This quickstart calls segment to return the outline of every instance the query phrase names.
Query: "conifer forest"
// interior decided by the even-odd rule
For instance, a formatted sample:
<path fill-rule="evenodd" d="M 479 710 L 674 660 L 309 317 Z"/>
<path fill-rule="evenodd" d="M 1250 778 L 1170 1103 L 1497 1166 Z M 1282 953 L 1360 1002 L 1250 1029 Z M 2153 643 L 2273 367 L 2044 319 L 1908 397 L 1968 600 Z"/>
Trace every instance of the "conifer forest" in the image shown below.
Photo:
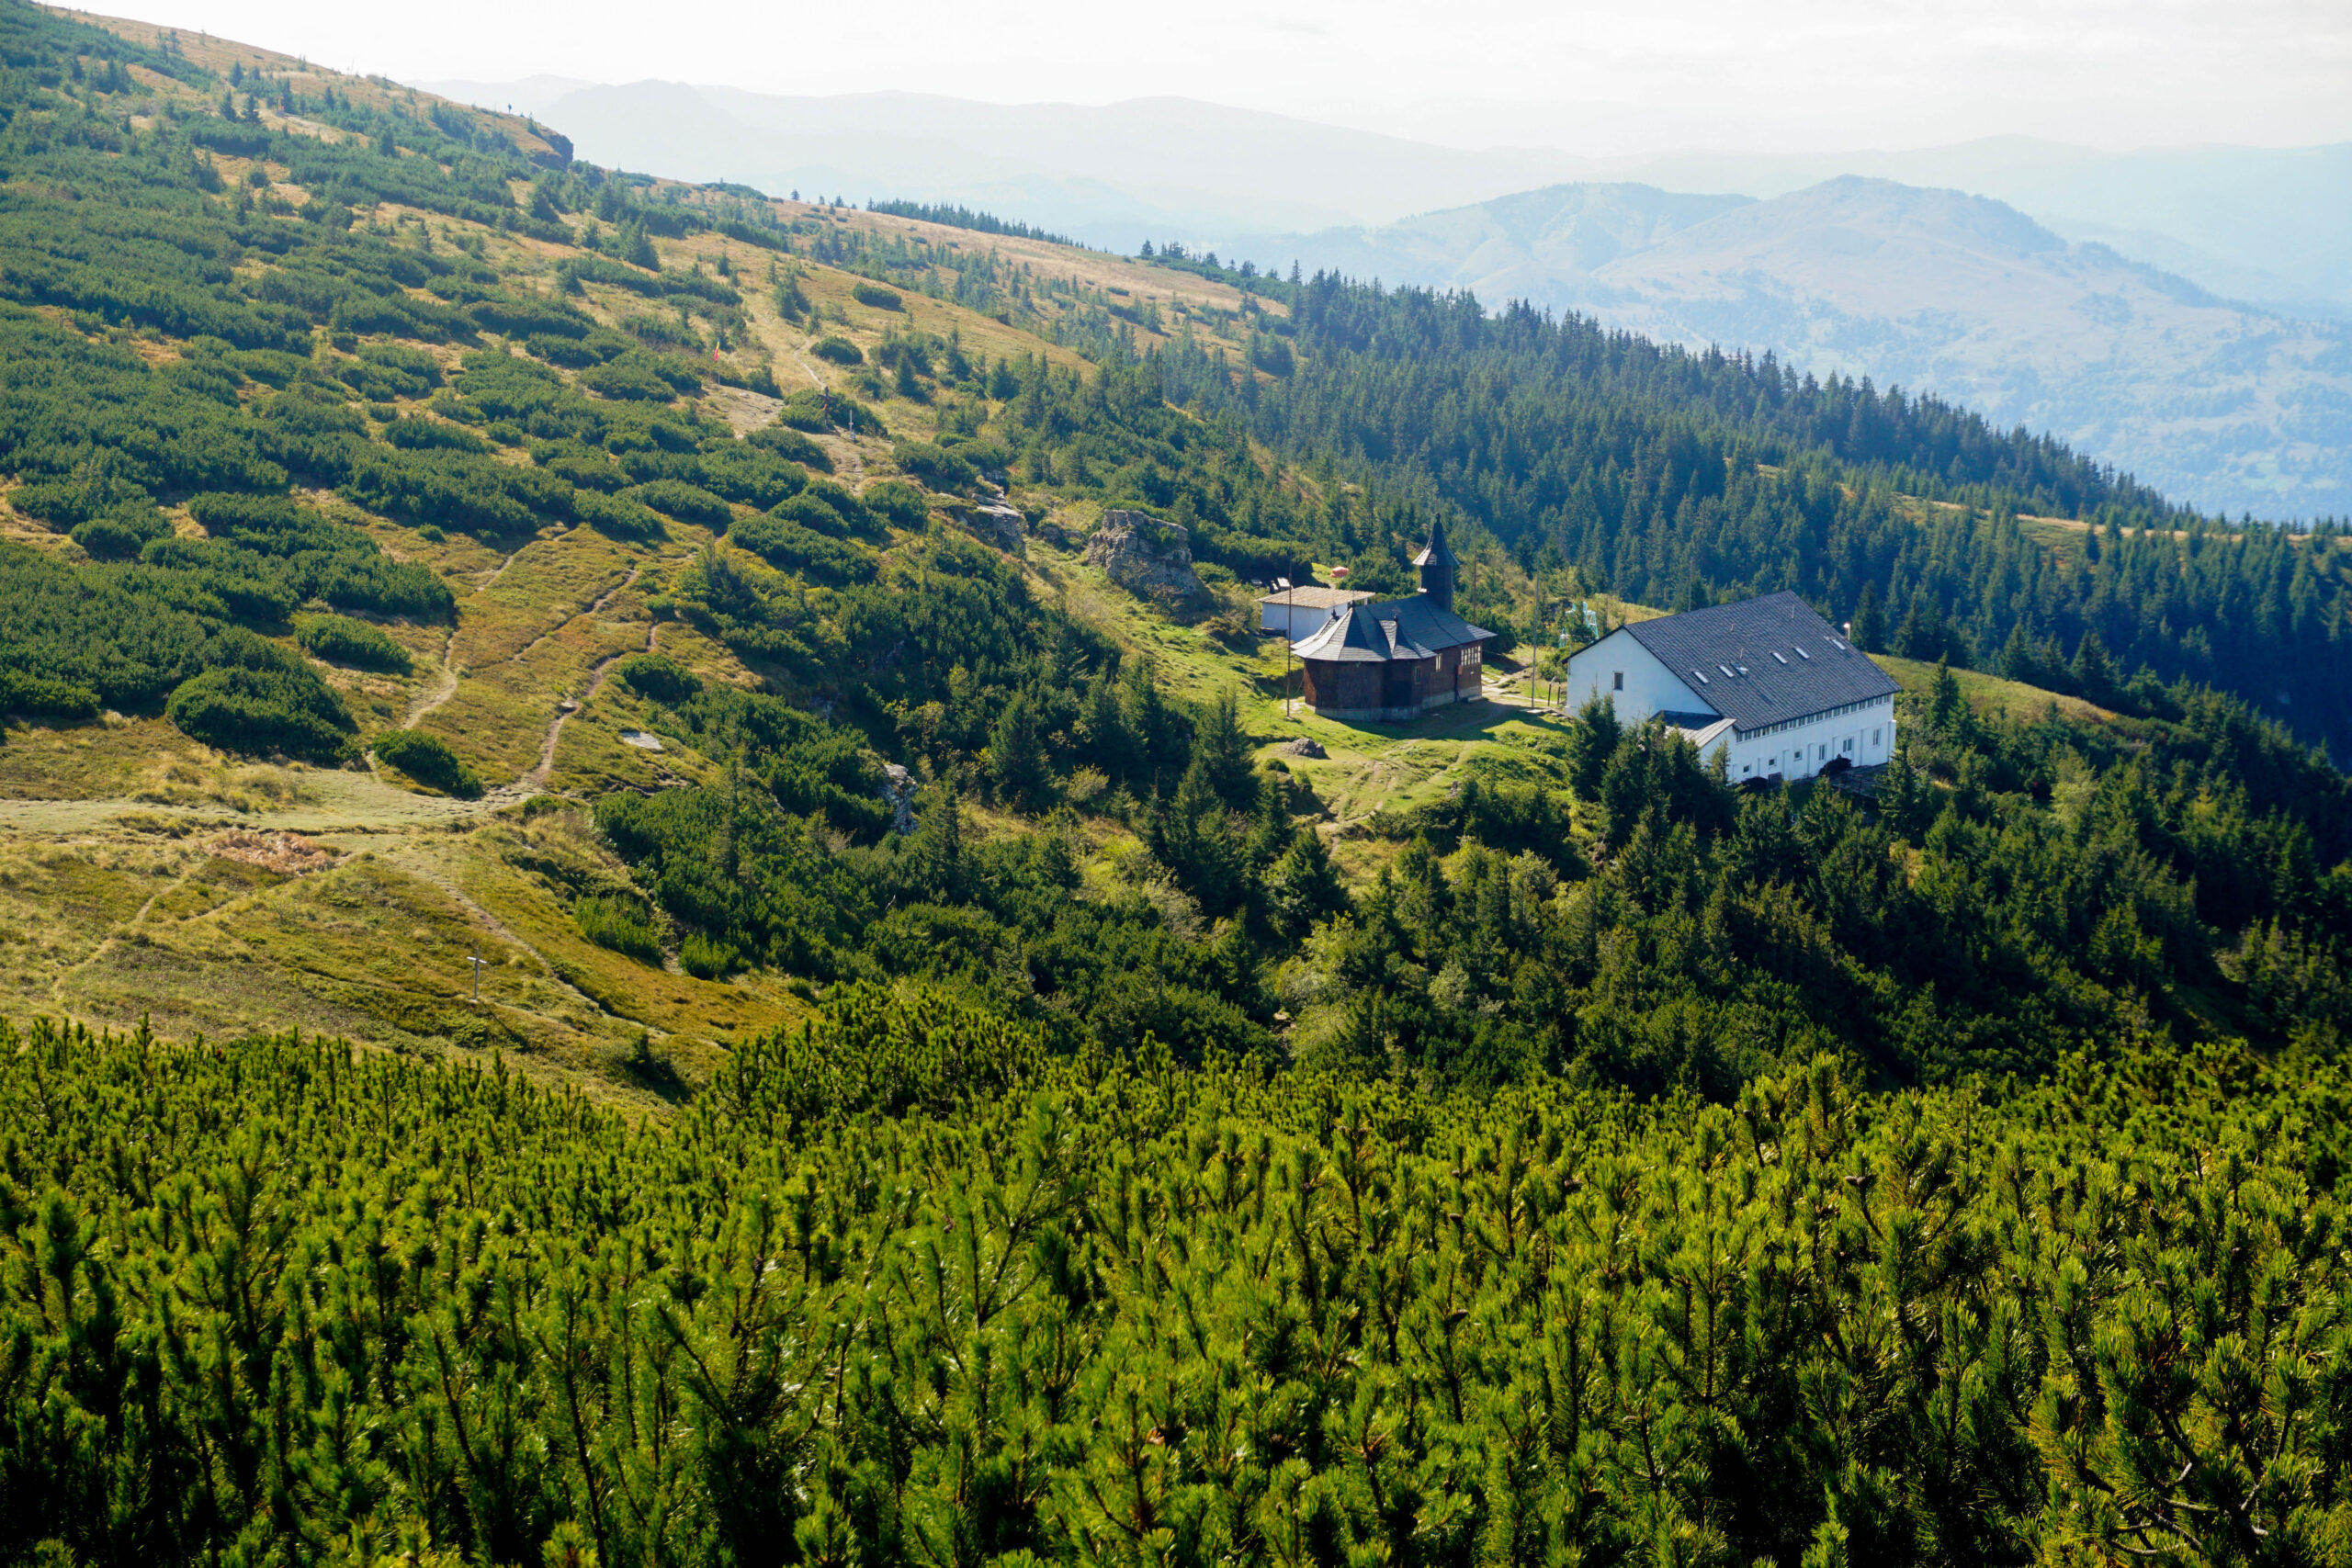
<path fill-rule="evenodd" d="M 211 39 L 0 2 L 0 1567 L 490 1568 L 1700 1565 L 2352 1564 L 2352 536 L 2198 513 L 2061 443 L 1936 399 L 1497 302 L 1154 249 L 1119 258 L 917 191 L 864 210 L 597 167 L 551 128 Z M 1677 730 L 1595 702 L 1539 711 L 1572 606 L 1621 621 L 1792 590 L 1897 674 L 1900 751 L 1862 787 L 1741 788 Z M 1475 725 L 1368 734 L 1296 716 L 1251 604 L 1278 576 L 1398 593 L 1442 522 L 1498 682 Z M 1107 512 L 1181 525 L 1201 592 L 1175 608 L 1119 590 L 1084 550 Z"/>

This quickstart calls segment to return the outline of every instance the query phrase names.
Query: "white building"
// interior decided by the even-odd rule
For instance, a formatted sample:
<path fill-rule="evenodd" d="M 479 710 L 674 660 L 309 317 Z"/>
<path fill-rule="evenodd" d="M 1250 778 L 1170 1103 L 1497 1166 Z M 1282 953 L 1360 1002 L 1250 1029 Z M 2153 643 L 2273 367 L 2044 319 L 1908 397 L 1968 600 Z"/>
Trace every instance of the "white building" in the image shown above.
<path fill-rule="evenodd" d="M 1348 591 L 1310 584 L 1279 591 L 1259 598 L 1261 633 L 1281 631 L 1294 644 L 1317 634 L 1351 605 L 1371 601 L 1376 596 L 1369 592 Z"/>
<path fill-rule="evenodd" d="M 1792 592 L 1780 593 L 1625 626 L 1570 657 L 1567 696 L 1576 705 L 1596 697 L 1611 699 L 1620 718 L 1631 726 L 1657 716 L 1686 734 L 1703 754 L 1725 750 L 1732 782 L 1806 778 L 1840 758 L 1854 767 L 1884 763 L 1894 752 L 1894 681 Z"/>

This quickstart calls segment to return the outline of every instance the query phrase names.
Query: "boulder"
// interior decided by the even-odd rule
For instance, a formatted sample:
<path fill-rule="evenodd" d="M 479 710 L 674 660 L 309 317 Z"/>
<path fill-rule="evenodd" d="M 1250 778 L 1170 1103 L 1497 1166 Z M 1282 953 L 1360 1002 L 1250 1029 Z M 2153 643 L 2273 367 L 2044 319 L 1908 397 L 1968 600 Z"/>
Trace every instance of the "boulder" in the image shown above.
<path fill-rule="evenodd" d="M 1214 604 L 1214 597 L 1194 570 L 1187 532 L 1182 526 L 1155 520 L 1141 513 L 1125 510 L 1106 512 L 1087 544 L 1083 559 L 1103 570 L 1111 581 L 1133 593 L 1172 608 L 1197 610 Z"/>
<path fill-rule="evenodd" d="M 968 525 L 985 541 L 1006 553 L 1018 556 L 1023 554 L 1028 531 L 1026 519 L 1021 510 L 998 501 L 975 507 L 968 519 Z"/>
<path fill-rule="evenodd" d="M 1310 737 L 1302 736 L 1291 741 L 1281 749 L 1285 755 L 1306 759 L 1324 759 L 1329 754 L 1321 744 Z"/>

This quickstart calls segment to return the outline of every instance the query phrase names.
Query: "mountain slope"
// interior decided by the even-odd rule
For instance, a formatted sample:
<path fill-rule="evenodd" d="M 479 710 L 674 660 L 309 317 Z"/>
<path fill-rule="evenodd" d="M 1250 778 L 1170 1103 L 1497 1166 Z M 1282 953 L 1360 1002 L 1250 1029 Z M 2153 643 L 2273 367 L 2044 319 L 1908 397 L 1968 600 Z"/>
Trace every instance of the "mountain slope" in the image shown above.
<path fill-rule="evenodd" d="M 1274 1054 L 1290 1018 L 1302 1053 L 1484 1083 L 1573 1063 L 1610 1082 L 1736 1084 L 1761 1062 L 1834 1048 L 1902 1075 L 2047 1063 L 2134 1020 L 2278 1033 L 2331 1004 L 2214 976 L 2209 953 L 2326 907 L 2316 870 L 2343 856 L 2339 780 L 2211 681 L 2333 739 L 2345 729 L 2345 563 L 2335 536 L 2217 527 L 2040 435 L 1996 430 L 1960 408 L 1423 294 L 1267 279 L 1178 254 L 1135 261 L 1019 237 L 628 175 L 566 158 L 561 133 L 216 40 L 108 33 L 0 3 L 0 998 L 10 1009 L 220 1037 L 273 1020 L 414 1053 L 506 1050 L 530 1074 L 649 1108 L 706 1082 L 733 1038 L 803 1016 L 820 987 L 945 987 L 1045 1030 L 1057 1048 Z M 1848 811 L 1770 863 L 1795 886 L 1846 887 L 1838 863 L 2032 890 L 2001 906 L 1903 903 L 1915 936 L 1814 910 L 1836 958 L 1686 974 L 1678 922 L 1741 901 L 1756 863 L 1714 851 L 1738 810 L 1684 751 L 1528 708 L 1528 662 L 1566 598 L 1679 603 L 1787 586 L 1919 660 L 1976 661 L 2086 699 L 2133 727 L 1975 728 L 1957 685 L 1937 679 L 1885 830 Z M 1464 606 L 1498 633 L 1498 695 L 1398 730 L 1362 730 L 1284 712 L 1283 663 L 1259 652 L 1245 583 L 1345 561 L 1359 581 L 1397 588 L 1433 517 L 1453 526 Z M 1080 550 L 1113 507 L 1182 524 L 1216 610 L 1192 625 L 1121 592 Z M 2095 881 L 2047 799 L 2148 753 L 2174 793 L 2127 810 L 2130 878 Z M 1550 238 L 1588 261 L 1717 212 L 1630 200 Z M 1577 908 L 1648 930 L 1601 968 L 1578 956 Z M 2019 840 L 1938 829 L 1948 784 L 1953 818 L 2035 824 Z M 1634 842 L 1692 860 L 1668 897 Z"/>
<path fill-rule="evenodd" d="M 2352 316 L 2352 143 L 2285 149 L 2221 146 L 2143 149 L 2116 153 L 2025 137 L 1996 137 L 1933 149 L 1780 155 L 1697 152 L 1610 160 L 1604 177 L 1766 197 L 1781 196 L 1844 175 L 1865 175 L 1917 186 L 1956 189 L 2006 202 L 2071 240 L 2105 240 L 2128 256 L 2188 276 L 2213 293 L 2269 307 L 2286 314 Z"/>
<path fill-rule="evenodd" d="M 1471 288 L 1491 302 L 1519 297 L 1666 340 L 1772 351 L 1789 364 L 1933 391 L 1983 411 L 1996 423 L 2045 429 L 2199 506 L 2308 517 L 2352 511 L 2352 326 L 2278 317 L 2227 302 L 2097 244 L 2070 244 L 2011 208 L 1979 197 L 1844 177 L 1770 200 L 1673 197 L 1645 186 L 1567 186 L 1370 230 L 1281 238 L 1261 248 L 1299 251 L 1310 263 L 1395 282 Z"/>

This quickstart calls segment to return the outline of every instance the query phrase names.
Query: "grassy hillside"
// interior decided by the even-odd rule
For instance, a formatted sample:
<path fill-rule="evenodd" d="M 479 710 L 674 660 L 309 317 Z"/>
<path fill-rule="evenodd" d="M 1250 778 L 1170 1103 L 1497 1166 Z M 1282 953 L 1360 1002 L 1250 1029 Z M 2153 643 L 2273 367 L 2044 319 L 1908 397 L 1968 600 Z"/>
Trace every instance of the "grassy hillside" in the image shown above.
<path fill-rule="evenodd" d="M 621 1062 L 642 1032 L 698 1074 L 713 1042 L 797 1016 L 805 1004 L 777 979 L 747 973 L 720 983 L 641 963 L 583 940 L 572 914 L 579 897 L 628 876 L 577 809 L 526 807 L 709 776 L 713 760 L 673 737 L 658 754 L 619 739 L 659 719 L 648 703 L 608 679 L 618 656 L 655 651 L 713 681 L 747 687 L 758 679 L 738 656 L 657 604 L 680 569 L 726 528 L 723 517 L 661 516 L 659 539 L 623 538 L 562 519 L 474 536 L 297 486 L 324 518 L 359 530 L 386 558 L 428 570 L 452 598 L 446 617 L 368 616 L 405 651 L 406 670 L 359 669 L 308 658 L 288 621 L 271 640 L 303 660 L 356 719 L 354 739 L 396 727 L 439 739 L 489 787 L 472 800 L 442 795 L 367 751 L 362 773 L 204 745 L 153 710 L 12 728 L 0 752 L 0 897 L 11 929 L 0 1006 L 121 1025 L 147 1017 L 166 1034 L 227 1034 L 275 1020 L 390 1045 L 496 1045 L 626 1096 L 639 1091 Z M 701 441 L 773 427 L 784 394 L 821 389 L 882 422 L 888 437 L 840 423 L 807 433 L 812 466 L 859 490 L 894 474 L 893 438 L 922 442 L 937 434 L 939 410 L 877 385 L 869 364 L 891 342 L 951 339 L 981 365 L 1024 355 L 1080 374 L 1087 364 L 1053 329 L 1091 311 L 1148 343 L 1182 330 L 1208 342 L 1239 300 L 1230 288 L 1058 247 L 781 202 L 756 246 L 712 231 L 650 237 L 650 265 L 616 265 L 604 254 L 504 221 L 562 159 L 546 130 L 254 48 L 134 22 L 89 18 L 129 43 L 126 86 L 88 99 L 141 133 L 212 113 L 224 88 L 254 130 L 251 152 L 199 148 L 213 193 L 263 193 L 293 220 L 332 196 L 270 154 L 290 138 L 363 147 L 366 117 L 386 113 L 458 128 L 517 199 L 507 213 L 468 214 L 388 197 L 349 203 L 350 233 L 466 263 L 475 277 L 525 299 L 555 298 L 570 264 L 595 267 L 567 299 L 576 316 L 669 355 L 701 338 L 718 374 L 663 406 Z M 301 370 L 357 364 L 377 344 L 427 355 L 439 386 L 370 388 L 364 418 L 375 433 L 415 423 L 461 438 L 495 423 L 450 390 L 471 354 L 523 351 L 525 333 L 344 333 L 322 328 Z M 992 313 L 895 288 L 887 310 L 859 302 L 873 282 L 806 256 L 850 237 L 958 255 L 985 248 L 994 265 L 1040 278 L 1039 291 Z M 200 339 L 163 327 L 37 304 L 22 321 L 119 345 L 161 372 L 206 361 Z M 0 538 L 62 563 L 94 558 L 51 521 L 0 503 Z M 156 495 L 173 536 L 206 539 L 184 498 Z M 649 299 L 684 300 L 670 335 L 648 320 Z M 488 431 L 498 461 L 533 464 L 527 446 Z M 820 341 L 853 344 L 866 363 L 851 367 L 810 351 Z M 677 278 L 739 297 L 733 305 L 662 288 Z M 277 388 L 248 379 L 240 412 L 265 412 Z M 103 39 L 75 40 L 95 83 Z M 883 554 L 923 532 L 921 515 L 884 541 Z M 776 281 L 786 276 L 797 321 L 780 314 Z M 554 379 L 577 384 L 579 367 L 540 364 Z M 1156 314 L 1160 333 L 1107 311 Z M 469 953 L 485 959 L 477 1008 Z"/>
<path fill-rule="evenodd" d="M 1479 1083 L 1548 1071 L 1723 1093 L 1773 1064 L 1831 1049 L 1891 1079 L 2024 1068 L 2120 1029 L 2309 1039 L 2336 1028 L 2345 999 L 2321 977 L 2344 923 L 2342 781 L 2230 701 L 2024 646 L 2066 692 L 1902 660 L 1913 750 L 1880 797 L 1735 802 L 1686 752 L 1536 705 L 1566 604 L 1647 615 L 1633 581 L 1705 595 L 1758 536 L 1850 574 L 1881 541 L 1957 553 L 2067 502 L 2150 512 L 2148 499 L 2062 452 L 1924 403 L 1871 400 L 1875 448 L 1913 465 L 1858 455 L 1851 389 L 1785 389 L 1758 412 L 1748 369 L 1604 344 L 1564 405 L 1558 367 L 1594 347 L 1551 325 L 1430 318 L 1426 303 L 1249 276 L 1174 253 L 1133 261 L 1008 235 L 625 175 L 569 161 L 560 132 L 222 42 L 12 9 L 15 112 L 0 140 L 0 348 L 12 372 L 0 409 L 0 709 L 16 716 L 0 751 L 0 1010 L 215 1037 L 291 1024 L 407 1052 L 506 1051 L 526 1072 L 650 1110 L 707 1084 L 729 1048 L 859 983 L 938 986 L 1041 1028 L 1057 1048 L 1216 1050 Z M 1385 591 L 1434 514 L 1456 518 L 1466 607 L 1500 631 L 1487 701 L 1407 727 L 1340 727 L 1284 705 L 1280 653 L 1254 635 L 1249 582 L 1340 564 Z M 1096 519 L 1124 505 L 1185 525 L 1205 589 L 1181 610 L 1135 598 L 1083 558 Z M 1623 501 L 1614 542 L 1545 541 L 1511 520 L 1541 493 L 1592 520 Z M 1419 342 L 1427 376 L 1493 372 L 1398 416 L 1385 364 Z M 1965 642 L 1923 588 L 1884 630 L 1907 653 Z M 2052 553 L 2039 569 L 2076 592 L 2090 558 Z M 2178 541 L 2211 561 L 2229 541 L 2185 523 Z M 1516 397 L 1509 440 L 1479 434 Z"/>
<path fill-rule="evenodd" d="M 559 520 L 511 533 L 470 536 L 354 503 L 347 490 L 297 489 L 326 518 L 363 532 L 387 558 L 427 570 L 453 597 L 447 618 L 374 617 L 408 656 L 403 671 L 305 661 L 356 719 L 355 737 L 397 727 L 441 740 L 487 787 L 476 799 L 449 798 L 366 751 L 362 773 L 204 745 L 153 711 L 17 728 L 0 754 L 0 854 L 23 942 L 0 986 L 7 1006 L 122 1026 L 144 1017 L 167 1034 L 225 1034 L 276 1020 L 390 1045 L 512 1046 L 526 1062 L 635 1093 L 621 1059 L 645 1032 L 691 1076 L 707 1069 L 710 1043 L 797 1016 L 802 1000 L 756 971 L 718 982 L 637 962 L 582 940 L 571 907 L 628 875 L 575 808 L 523 817 L 527 803 L 708 778 L 715 761 L 673 731 L 658 754 L 620 739 L 661 721 L 655 707 L 607 677 L 622 654 L 655 652 L 711 681 L 743 687 L 808 673 L 751 664 L 659 603 L 680 570 L 725 529 L 719 518 L 664 514 L 659 539 L 630 539 Z M 756 246 L 715 230 L 650 236 L 643 265 L 486 214 L 382 197 L 349 204 L 350 232 L 463 262 L 475 278 L 529 300 L 568 294 L 572 312 L 657 353 L 684 347 L 646 317 L 649 298 L 678 301 L 682 334 L 705 341 L 718 376 L 665 405 L 702 440 L 774 428 L 785 398 L 806 389 L 838 399 L 835 422 L 807 431 L 811 468 L 858 490 L 899 473 L 893 448 L 941 435 L 943 409 L 927 379 L 909 397 L 873 368 L 899 343 L 950 341 L 977 366 L 1024 357 L 1083 377 L 1091 367 L 1070 343 L 1114 333 L 1139 349 L 1178 340 L 1239 354 L 1241 296 L 1227 284 L 1061 246 L 800 203 L 772 202 Z M 495 160 L 519 211 L 561 158 L 545 129 L 320 68 L 266 50 L 115 19 L 89 18 L 134 46 L 126 89 L 91 101 L 125 109 L 133 133 L 208 121 L 223 88 L 256 145 L 200 147 L 214 205 L 260 191 L 291 220 L 328 197 L 270 152 L 291 137 L 364 149 L 368 116 L 418 117 Z M 524 351 L 527 333 L 339 333 L 328 326 L 307 355 L 313 366 L 356 365 L 376 344 L 429 356 L 435 386 L 368 389 L 367 428 L 488 433 L 499 460 L 534 463 L 452 388 L 471 354 Z M 1068 553 L 1042 547 L 1038 570 L 1123 645 L 1164 660 L 1174 693 L 1197 701 L 1249 668 L 1207 639 L 1146 612 Z M 981 309 L 854 274 L 814 258 L 839 249 L 942 262 L 911 269 L 955 290 L 958 259 L 1023 278 Z M 36 305 L 35 318 L 121 344 L 158 371 L 203 360 L 200 340 L 160 327 Z M 0 504 L 6 538 L 62 561 L 89 558 L 53 522 Z M 168 490 L 156 497 L 173 535 L 201 541 L 208 531 Z M 643 200 L 690 205 L 712 194 L 655 184 L 632 187 Z M 1053 490 L 1017 486 L 1010 500 L 1044 517 L 1059 505 Z M 1442 781 L 1447 765 L 1424 760 L 1381 780 Z M 243 412 L 266 410 L 273 387 L 248 381 Z M 732 305 L 676 289 L 679 278 L 735 296 Z M 886 561 L 929 524 L 880 540 Z M 542 364 L 543 374 L 576 385 L 579 367 Z M 485 958 L 478 1008 L 469 954 Z M 273 640 L 300 654 L 290 624 Z"/>

